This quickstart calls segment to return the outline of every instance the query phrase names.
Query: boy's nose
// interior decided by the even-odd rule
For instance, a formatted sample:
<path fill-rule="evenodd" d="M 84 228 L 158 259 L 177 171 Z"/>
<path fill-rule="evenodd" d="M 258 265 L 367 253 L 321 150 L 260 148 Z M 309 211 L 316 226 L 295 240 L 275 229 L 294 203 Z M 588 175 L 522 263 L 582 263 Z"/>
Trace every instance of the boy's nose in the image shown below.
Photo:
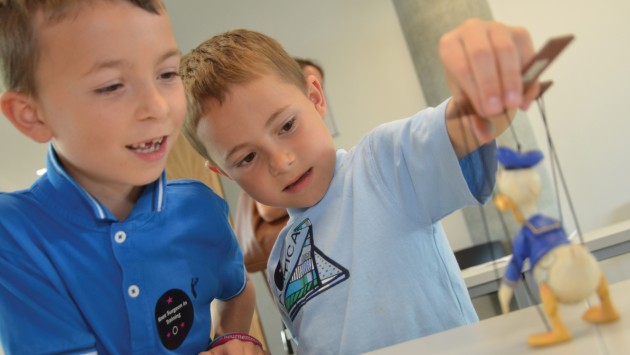
<path fill-rule="evenodd" d="M 280 150 L 271 156 L 270 162 L 269 167 L 270 165 L 270 171 L 273 176 L 276 176 L 287 172 L 291 169 L 291 165 L 294 163 L 295 157 L 293 153 L 289 150 Z"/>
<path fill-rule="evenodd" d="M 160 119 L 164 118 L 169 110 L 168 101 L 162 92 L 158 88 L 153 85 L 148 85 L 144 89 L 141 96 L 139 99 L 139 119 L 155 118 Z"/>

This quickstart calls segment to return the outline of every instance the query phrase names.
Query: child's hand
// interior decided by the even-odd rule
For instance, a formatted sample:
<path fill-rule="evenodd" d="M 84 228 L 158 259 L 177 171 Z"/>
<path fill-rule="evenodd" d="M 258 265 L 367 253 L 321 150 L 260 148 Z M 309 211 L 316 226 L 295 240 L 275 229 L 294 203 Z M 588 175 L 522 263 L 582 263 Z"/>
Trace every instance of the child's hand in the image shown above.
<path fill-rule="evenodd" d="M 472 130 L 482 143 L 492 140 L 506 128 L 510 120 L 504 118 L 504 113 L 509 112 L 511 118 L 516 108 L 527 109 L 538 94 L 539 89 L 537 81 L 530 86 L 527 93 L 523 92 L 522 72 L 523 68 L 535 54 L 529 34 L 524 28 L 507 26 L 497 22 L 488 22 L 475 19 L 470 19 L 446 34 L 440 40 L 440 54 L 445 70 L 450 91 L 456 103 L 462 105 L 467 102 L 476 114 L 471 118 Z"/>

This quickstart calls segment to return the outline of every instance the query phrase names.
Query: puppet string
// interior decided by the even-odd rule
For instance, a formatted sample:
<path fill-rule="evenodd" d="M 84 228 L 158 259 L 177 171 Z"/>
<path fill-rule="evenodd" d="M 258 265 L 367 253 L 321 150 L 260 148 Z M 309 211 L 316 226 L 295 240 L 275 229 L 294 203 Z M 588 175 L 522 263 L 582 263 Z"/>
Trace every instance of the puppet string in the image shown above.
<path fill-rule="evenodd" d="M 557 170 L 555 168 L 555 161 L 558 157 L 552 153 L 550 156 L 550 161 L 552 177 L 554 188 L 554 193 L 556 200 L 556 206 L 558 215 L 560 221 L 564 220 L 563 217 L 562 206 L 560 202 L 560 196 L 559 194 L 560 190 L 558 186 Z M 550 137 L 548 130 L 546 126 L 546 109 L 544 103 L 542 95 L 536 99 L 537 106 L 543 122 L 545 126 L 548 149 L 550 152 L 555 152 L 551 143 L 549 143 Z"/>
<path fill-rule="evenodd" d="M 513 138 L 516 143 L 517 149 L 520 154 L 522 147 L 522 146 L 519 140 L 514 127 L 510 122 L 507 110 L 504 110 L 503 113 L 503 118 L 504 116 L 508 124 L 508 126 L 512 134 Z"/>
<path fill-rule="evenodd" d="M 467 117 L 469 128 L 472 128 L 471 120 L 473 114 L 471 109 L 466 105 L 461 105 L 456 102 L 457 114 L 460 125 L 463 133 L 464 145 L 472 151 L 472 147 L 467 137 L 464 121 Z M 528 284 L 524 278 L 522 283 L 526 290 L 528 297 L 529 303 L 535 305 L 535 308 L 542 322 L 548 331 L 552 330 L 540 307 L 540 304 L 532 301 L 534 299 L 533 294 Z M 483 222 L 487 244 L 489 248 L 492 259 L 495 260 L 494 250 L 491 245 L 491 239 L 488 224 L 488 220 L 482 205 L 478 206 Z M 504 217 L 497 209 L 497 214 L 504 230 L 504 237 L 507 241 L 507 245 L 511 245 L 511 240 Z M 482 156 L 481 158 L 482 168 L 486 177 L 488 177 L 492 174 L 486 160 Z M 498 287 L 500 285 L 502 278 L 499 273 L 496 263 L 493 262 L 493 268 Z M 479 146 L 479 142 L 477 138 L 474 134 L 471 134 L 475 146 Z M 475 180 L 476 189 L 480 190 L 479 182 Z M 508 121 L 509 119 L 506 114 L 505 116 Z M 482 184 L 487 183 L 483 180 Z"/>
<path fill-rule="evenodd" d="M 545 130 L 546 137 L 551 160 L 552 172 L 556 193 L 557 205 L 561 217 L 561 207 L 559 196 L 558 180 L 560 180 L 569 206 L 572 218 L 575 224 L 577 233 L 581 244 L 584 245 L 583 236 L 571 197 L 567 185 L 566 180 L 562 171 L 556 149 L 549 129 L 545 106 L 543 98 L 541 94 L 536 101 Z M 603 354 L 609 354 L 606 343 L 603 340 L 603 336 L 601 328 L 599 324 L 594 324 L 595 327 L 599 344 Z M 585 301 L 588 309 L 592 307 L 590 300 L 587 298 Z M 558 175 L 555 174 L 557 170 Z"/>
<path fill-rule="evenodd" d="M 550 132 L 543 99 L 540 96 L 537 100 L 537 104 L 543 123 L 550 153 L 551 156 L 552 172 L 558 171 L 559 179 L 562 184 L 564 192 L 576 229 L 581 244 L 584 244 L 583 236 L 571 197 L 557 154 Z M 558 207 L 560 211 L 560 203 L 557 185 L 557 178 L 554 172 L 553 177 L 557 192 L 556 195 Z M 559 220 L 562 220 L 561 216 Z"/>
<path fill-rule="evenodd" d="M 581 244 L 584 245 L 583 237 L 577 216 L 564 177 L 553 141 L 549 130 L 544 101 L 542 96 L 539 96 L 536 101 L 544 125 L 548 148 L 550 152 L 553 178 L 556 191 L 556 202 L 561 216 L 561 210 L 559 197 L 558 178 L 555 172 L 557 171 L 560 176 L 559 178 L 562 184 L 571 213 L 573 219 L 575 224 L 577 233 Z M 595 324 L 598 341 L 603 354 L 609 354 L 606 343 L 603 340 L 603 336 L 601 328 L 599 324 Z M 587 298 L 585 301 L 588 309 L 592 307 L 590 300 Z"/>

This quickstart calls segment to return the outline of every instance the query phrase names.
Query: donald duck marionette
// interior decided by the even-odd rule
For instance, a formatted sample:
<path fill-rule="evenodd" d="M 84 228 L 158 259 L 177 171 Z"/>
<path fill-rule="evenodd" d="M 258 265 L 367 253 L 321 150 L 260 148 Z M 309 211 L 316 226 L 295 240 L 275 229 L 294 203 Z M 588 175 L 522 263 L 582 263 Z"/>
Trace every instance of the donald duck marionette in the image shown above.
<path fill-rule="evenodd" d="M 508 312 L 514 288 L 520 279 L 524 263 L 528 261 L 539 289 L 542 306 L 549 321 L 550 331 L 543 333 L 530 335 L 527 342 L 531 346 L 546 346 L 570 340 L 571 336 L 558 312 L 558 303 L 574 303 L 585 300 L 596 292 L 601 304 L 589 308 L 582 317 L 585 321 L 593 323 L 605 323 L 617 320 L 619 315 L 610 298 L 607 281 L 596 260 L 583 244 L 571 243 L 560 221 L 537 212 L 536 203 L 541 191 L 540 178 L 535 168 L 543 158 L 542 152 L 538 150 L 521 153 L 505 147 L 500 147 L 497 151 L 497 157 L 502 167 L 497 176 L 497 185 L 500 195 L 496 205 L 501 209 L 511 209 L 522 227 L 513 240 L 512 256 L 501 283 L 498 294 L 503 313 Z"/>

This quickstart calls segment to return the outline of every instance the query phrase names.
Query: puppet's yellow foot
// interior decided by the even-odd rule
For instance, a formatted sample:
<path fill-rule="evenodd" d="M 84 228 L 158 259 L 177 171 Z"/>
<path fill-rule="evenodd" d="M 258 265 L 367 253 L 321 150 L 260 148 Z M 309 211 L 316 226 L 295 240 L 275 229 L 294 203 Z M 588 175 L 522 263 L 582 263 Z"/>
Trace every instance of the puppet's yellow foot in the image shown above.
<path fill-rule="evenodd" d="M 599 324 L 612 322 L 618 320 L 620 316 L 617 310 L 611 307 L 603 307 L 600 305 L 594 305 L 583 314 L 582 319 L 588 322 L 593 323 Z"/>
<path fill-rule="evenodd" d="M 565 329 L 561 329 L 559 330 L 554 330 L 550 332 L 535 334 L 529 336 L 527 342 L 529 346 L 535 347 L 539 347 L 557 344 L 560 343 L 565 342 L 571 339 L 571 334 Z"/>

